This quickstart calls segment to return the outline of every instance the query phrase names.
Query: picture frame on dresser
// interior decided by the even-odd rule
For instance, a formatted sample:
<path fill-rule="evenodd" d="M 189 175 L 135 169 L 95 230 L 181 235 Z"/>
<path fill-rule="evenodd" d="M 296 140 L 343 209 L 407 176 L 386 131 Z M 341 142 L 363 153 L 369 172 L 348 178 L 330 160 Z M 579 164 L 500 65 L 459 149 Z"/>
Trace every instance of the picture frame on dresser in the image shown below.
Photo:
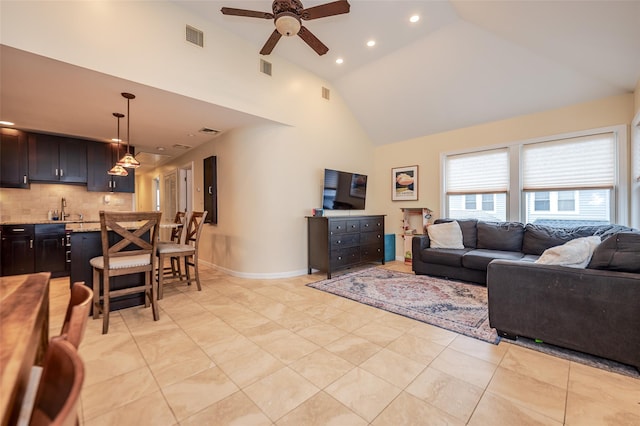
<path fill-rule="evenodd" d="M 392 201 L 414 201 L 418 200 L 418 165 L 408 166 L 393 168 L 392 167 L 391 174 Z"/>

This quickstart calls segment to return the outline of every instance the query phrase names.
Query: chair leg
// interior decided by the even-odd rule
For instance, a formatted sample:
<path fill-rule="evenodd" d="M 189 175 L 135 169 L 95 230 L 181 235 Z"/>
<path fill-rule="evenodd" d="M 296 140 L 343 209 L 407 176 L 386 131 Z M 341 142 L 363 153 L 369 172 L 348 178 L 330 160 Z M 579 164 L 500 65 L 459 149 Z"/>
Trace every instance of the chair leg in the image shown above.
<path fill-rule="evenodd" d="M 198 259 L 197 252 L 195 253 L 193 257 L 193 263 L 195 275 L 196 284 L 197 284 L 198 291 L 201 291 L 201 285 L 199 276 Z"/>
<path fill-rule="evenodd" d="M 92 284 L 93 290 L 93 319 L 99 319 L 100 301 L 100 274 L 98 268 L 93 268 L 93 280 Z"/>
<path fill-rule="evenodd" d="M 145 273 L 146 285 L 147 289 L 148 287 L 148 292 L 146 292 L 146 296 L 148 296 L 151 304 L 154 321 L 159 321 L 159 313 L 157 301 L 157 295 L 155 287 L 155 281 L 153 278 L 154 274 L 153 271 L 149 271 Z"/>
<path fill-rule="evenodd" d="M 107 271 L 103 271 L 103 294 L 104 292 L 103 299 L 103 329 L 102 333 L 107 335 L 109 326 L 110 302 L 110 293 L 109 295 L 110 287 L 109 276 Z"/>
<path fill-rule="evenodd" d="M 163 254 L 159 254 L 158 257 L 158 273 L 157 275 L 158 289 L 157 297 L 160 301 L 163 297 L 164 275 L 164 270 L 165 258 Z"/>
<path fill-rule="evenodd" d="M 185 273 L 187 281 L 187 285 L 191 285 L 191 277 L 189 269 L 189 265 L 188 256 L 184 256 L 184 261 Z"/>

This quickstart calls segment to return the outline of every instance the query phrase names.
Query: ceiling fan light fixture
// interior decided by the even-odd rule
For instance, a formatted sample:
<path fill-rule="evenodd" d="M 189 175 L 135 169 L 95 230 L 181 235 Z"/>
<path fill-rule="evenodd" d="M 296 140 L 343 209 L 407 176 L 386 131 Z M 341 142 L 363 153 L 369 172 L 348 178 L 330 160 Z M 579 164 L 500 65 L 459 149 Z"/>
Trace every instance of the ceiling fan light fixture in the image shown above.
<path fill-rule="evenodd" d="M 276 18 L 275 25 L 278 32 L 283 36 L 287 36 L 289 37 L 297 35 L 301 28 L 301 24 L 298 17 L 293 14 L 284 13 Z"/>

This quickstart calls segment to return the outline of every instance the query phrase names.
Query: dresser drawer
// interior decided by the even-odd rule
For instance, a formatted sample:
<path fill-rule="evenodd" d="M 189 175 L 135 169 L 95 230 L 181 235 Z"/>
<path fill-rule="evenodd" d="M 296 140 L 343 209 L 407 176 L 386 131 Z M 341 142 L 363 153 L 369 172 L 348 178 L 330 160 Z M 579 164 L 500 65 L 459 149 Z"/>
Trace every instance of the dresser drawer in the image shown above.
<path fill-rule="evenodd" d="M 377 244 L 382 245 L 384 240 L 384 235 L 379 232 L 364 232 L 360 234 L 360 245 L 373 245 Z"/>
<path fill-rule="evenodd" d="M 368 261 L 379 260 L 384 254 L 384 248 L 380 245 L 368 245 L 360 247 L 360 261 Z"/>
<path fill-rule="evenodd" d="M 346 233 L 344 234 L 332 235 L 331 238 L 330 250 L 340 249 L 346 247 L 350 247 L 359 245 L 360 241 L 360 234 L 352 234 Z"/>
<path fill-rule="evenodd" d="M 330 263 L 332 268 L 336 268 L 357 263 L 360 261 L 360 247 L 350 247 L 332 252 L 330 258 Z"/>
<path fill-rule="evenodd" d="M 384 232 L 384 221 L 382 217 L 378 218 L 368 218 L 360 220 L 360 232 L 368 232 L 377 231 Z"/>
<path fill-rule="evenodd" d="M 339 234 L 345 233 L 347 230 L 347 221 L 345 220 L 330 220 L 328 224 L 329 231 L 330 235 Z"/>
<path fill-rule="evenodd" d="M 347 220 L 346 224 L 347 230 L 347 232 L 360 232 L 361 228 L 361 221 L 359 220 Z"/>

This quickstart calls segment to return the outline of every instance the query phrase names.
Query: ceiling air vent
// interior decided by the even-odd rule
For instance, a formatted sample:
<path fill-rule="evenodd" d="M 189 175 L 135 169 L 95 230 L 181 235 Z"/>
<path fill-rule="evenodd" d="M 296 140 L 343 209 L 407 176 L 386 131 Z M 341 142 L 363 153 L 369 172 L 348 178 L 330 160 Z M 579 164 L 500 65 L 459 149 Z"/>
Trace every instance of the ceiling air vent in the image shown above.
<path fill-rule="evenodd" d="M 272 74 L 272 65 L 271 63 L 266 61 L 263 59 L 261 59 L 260 62 L 260 71 L 265 74 L 271 76 Z"/>
<path fill-rule="evenodd" d="M 192 148 L 191 146 L 180 144 L 175 144 L 171 147 L 178 149 L 180 149 L 187 150 Z"/>
<path fill-rule="evenodd" d="M 330 89 L 326 88 L 327 87 L 322 87 L 322 96 L 324 99 L 329 100 L 330 98 Z"/>
<path fill-rule="evenodd" d="M 219 133 L 219 131 L 214 129 L 203 127 L 197 132 L 211 134 L 215 134 Z"/>
<path fill-rule="evenodd" d="M 204 36 L 203 32 L 195 28 L 188 25 L 186 27 L 186 41 L 187 41 L 203 48 Z"/>

